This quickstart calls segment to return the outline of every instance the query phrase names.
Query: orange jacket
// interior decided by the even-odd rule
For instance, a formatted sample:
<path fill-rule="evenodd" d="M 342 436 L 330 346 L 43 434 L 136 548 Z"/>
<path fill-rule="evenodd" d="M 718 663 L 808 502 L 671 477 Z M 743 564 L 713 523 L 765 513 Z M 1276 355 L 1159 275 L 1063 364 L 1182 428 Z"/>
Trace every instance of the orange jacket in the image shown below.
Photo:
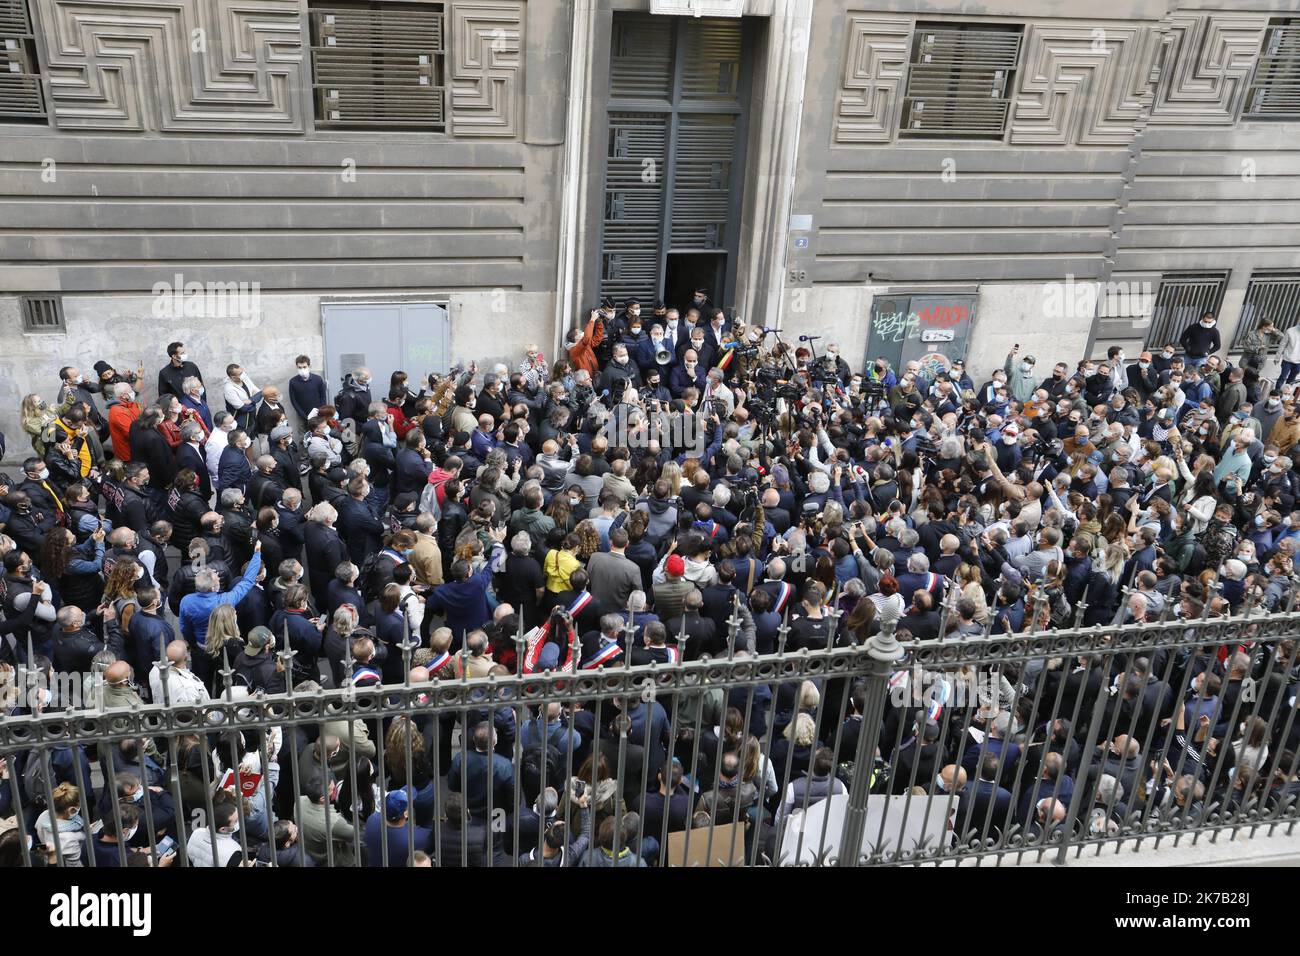
<path fill-rule="evenodd" d="M 594 377 L 599 373 L 599 364 L 594 353 L 595 347 L 599 345 L 603 339 L 604 331 L 603 323 L 599 323 L 595 317 L 588 322 L 581 340 L 575 345 L 568 349 L 568 354 L 575 369 L 585 369 Z"/>
<path fill-rule="evenodd" d="M 131 460 L 129 433 L 131 425 L 141 414 L 142 406 L 137 403 L 115 402 L 108 410 L 109 429 L 114 456 L 125 463 Z"/>

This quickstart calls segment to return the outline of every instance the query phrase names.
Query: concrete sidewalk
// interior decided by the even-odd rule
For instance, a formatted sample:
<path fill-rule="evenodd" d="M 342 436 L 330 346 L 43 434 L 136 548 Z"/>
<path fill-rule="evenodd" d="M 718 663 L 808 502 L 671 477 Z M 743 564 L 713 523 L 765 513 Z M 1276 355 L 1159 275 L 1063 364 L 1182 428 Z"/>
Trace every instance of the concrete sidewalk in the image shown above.
<path fill-rule="evenodd" d="M 1194 842 L 1189 834 L 1177 842 L 1171 837 L 1162 838 L 1157 846 L 1154 839 L 1093 847 L 1069 851 L 1066 866 L 1072 869 L 1087 867 L 1185 867 L 1300 866 L 1300 828 L 1288 835 L 1285 827 L 1280 826 L 1272 836 L 1263 827 L 1252 837 L 1245 828 L 1233 839 L 1230 831 L 1213 834 L 1203 834 Z M 1042 867 L 1055 866 L 1055 852 L 1049 852 L 1039 861 L 1036 854 L 1016 863 L 1012 856 L 1002 862 L 1001 866 Z M 991 866 L 991 860 L 981 865 Z"/>

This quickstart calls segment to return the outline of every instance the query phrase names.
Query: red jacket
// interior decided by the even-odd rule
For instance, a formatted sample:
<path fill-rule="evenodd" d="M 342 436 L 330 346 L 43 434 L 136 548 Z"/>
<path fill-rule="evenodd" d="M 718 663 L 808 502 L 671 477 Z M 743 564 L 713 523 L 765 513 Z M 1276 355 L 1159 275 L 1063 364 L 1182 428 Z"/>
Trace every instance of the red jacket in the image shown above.
<path fill-rule="evenodd" d="M 593 317 L 587 324 L 582 339 L 576 344 L 568 349 L 568 354 L 575 369 L 585 369 L 594 377 L 599 373 L 599 364 L 594 353 L 595 347 L 599 345 L 603 339 L 604 333 L 603 323 L 598 324 L 597 319 Z"/>
<path fill-rule="evenodd" d="M 131 461 L 129 434 L 131 424 L 139 417 L 142 411 L 142 405 L 135 403 L 114 402 L 108 409 L 109 429 L 114 456 L 124 463 Z"/>

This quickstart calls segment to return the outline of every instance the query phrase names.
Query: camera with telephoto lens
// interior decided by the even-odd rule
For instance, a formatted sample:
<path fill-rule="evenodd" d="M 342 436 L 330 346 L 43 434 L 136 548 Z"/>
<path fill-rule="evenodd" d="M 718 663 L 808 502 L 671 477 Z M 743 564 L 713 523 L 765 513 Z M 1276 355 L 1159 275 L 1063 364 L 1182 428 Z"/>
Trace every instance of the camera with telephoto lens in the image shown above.
<path fill-rule="evenodd" d="M 915 441 L 915 449 L 918 456 L 935 456 L 938 451 L 938 446 L 928 433 L 922 432 L 917 432 L 914 437 Z"/>

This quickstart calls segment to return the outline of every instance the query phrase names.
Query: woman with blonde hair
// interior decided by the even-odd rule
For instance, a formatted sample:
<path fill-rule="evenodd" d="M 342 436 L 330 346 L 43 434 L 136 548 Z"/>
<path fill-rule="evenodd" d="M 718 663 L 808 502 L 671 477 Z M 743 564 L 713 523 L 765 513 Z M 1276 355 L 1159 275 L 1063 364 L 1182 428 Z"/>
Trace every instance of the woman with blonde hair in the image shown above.
<path fill-rule="evenodd" d="M 785 728 L 780 738 L 773 743 L 770 754 L 777 780 L 778 793 L 790 781 L 807 774 L 816 742 L 816 723 L 813 717 L 806 713 L 799 713 Z"/>
<path fill-rule="evenodd" d="M 684 476 L 683 467 L 671 460 L 664 463 L 660 473 L 660 478 L 668 482 L 670 490 L 670 497 L 675 498 L 679 495 Z M 694 459 L 688 459 L 688 463 L 696 461 Z"/>
<path fill-rule="evenodd" d="M 87 835 L 87 827 L 81 811 L 82 800 L 79 789 L 67 781 L 52 787 L 53 806 L 42 811 L 36 821 L 36 834 L 38 842 L 45 847 L 50 865 L 61 865 L 67 867 L 83 867 L 83 851 Z M 41 794 L 41 803 L 45 802 L 45 795 Z"/>
<path fill-rule="evenodd" d="M 203 650 L 212 662 L 212 685 L 209 689 L 215 698 L 225 689 L 216 687 L 217 673 L 224 665 L 226 657 L 233 663 L 238 655 L 244 650 L 244 643 L 240 634 L 235 607 L 231 604 L 219 604 L 210 614 L 207 633 L 204 641 Z"/>
<path fill-rule="evenodd" d="M 1095 564 L 1087 586 L 1088 605 L 1082 623 L 1085 627 L 1100 624 L 1109 624 L 1115 617 L 1120 606 L 1123 569 L 1128 557 L 1127 548 L 1121 543 L 1111 543 L 1105 546 L 1099 564 Z"/>
<path fill-rule="evenodd" d="M 970 564 L 964 563 L 958 567 L 956 574 L 956 581 L 959 587 L 959 598 L 971 600 L 976 606 L 975 622 L 983 626 L 988 625 L 988 616 L 989 610 L 982 583 L 982 572 L 979 564 Z"/>
<path fill-rule="evenodd" d="M 345 679 L 345 669 L 342 663 L 348 652 L 348 645 L 358 625 L 360 609 L 351 604 L 344 603 L 337 607 L 329 621 L 323 640 L 323 652 L 328 661 L 336 688 L 343 686 Z"/>
<path fill-rule="evenodd" d="M 24 397 L 21 404 L 20 418 L 23 429 L 29 436 L 33 449 L 37 456 L 44 457 L 48 446 L 45 439 L 47 431 L 57 418 L 57 414 L 41 396 L 33 393 Z"/>

